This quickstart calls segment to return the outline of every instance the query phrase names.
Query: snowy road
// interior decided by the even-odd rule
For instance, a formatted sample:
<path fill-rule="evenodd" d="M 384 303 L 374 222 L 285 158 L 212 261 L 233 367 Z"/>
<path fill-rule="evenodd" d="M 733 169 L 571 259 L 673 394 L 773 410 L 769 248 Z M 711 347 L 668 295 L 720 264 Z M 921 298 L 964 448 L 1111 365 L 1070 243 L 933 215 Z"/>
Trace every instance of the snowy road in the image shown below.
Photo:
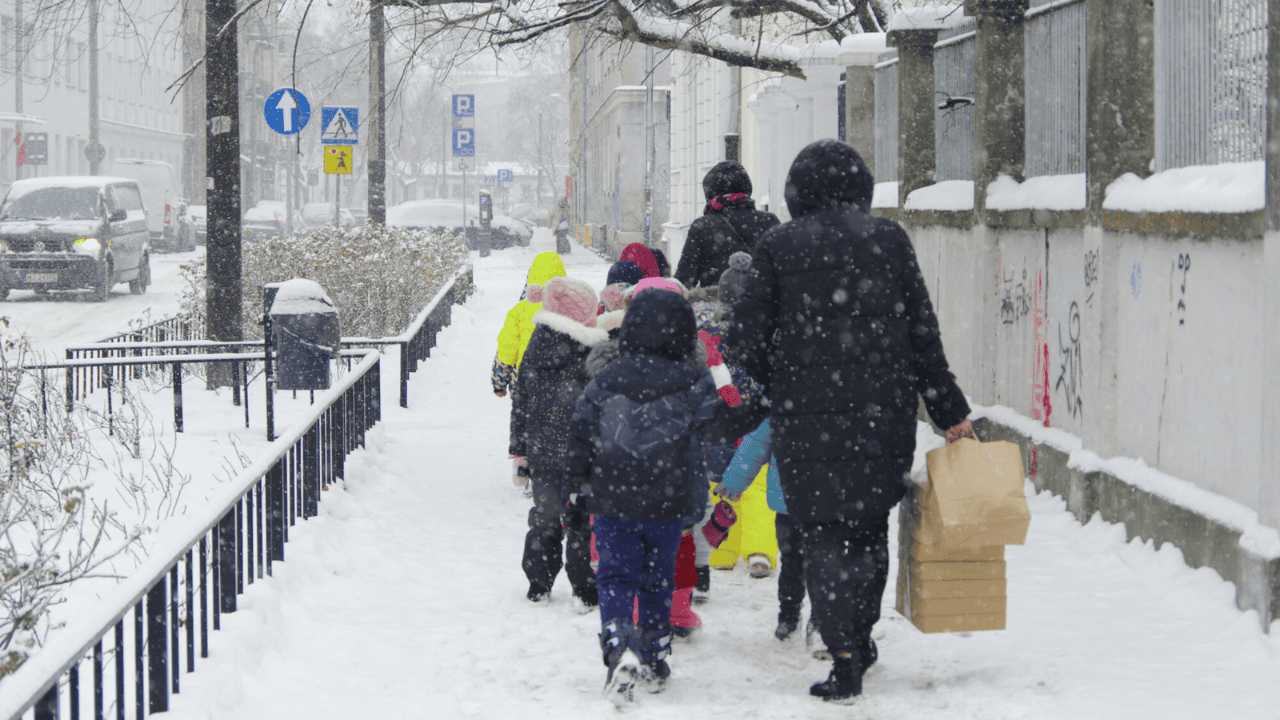
<path fill-rule="evenodd" d="M 393 718 L 598 718 L 614 714 L 599 694 L 604 675 L 596 639 L 598 615 L 574 615 L 562 577 L 548 607 L 528 604 L 520 559 L 528 502 L 510 483 L 506 446 L 508 403 L 491 395 L 488 377 L 498 329 L 506 310 L 517 300 L 533 252 L 550 248 L 550 237 L 540 232 L 532 247 L 500 251 L 476 263 L 477 294 L 454 312 L 454 321 L 412 380 L 409 410 L 389 406 L 365 449 L 351 456 L 345 488 L 328 491 L 318 517 L 297 525 L 272 580 L 252 584 L 211 641 L 211 657 L 183 680 L 168 717 L 225 720 Z M 1234 588 L 1209 570 L 1189 570 L 1177 551 L 1124 542 L 1123 528 L 1095 520 L 1082 528 L 1051 495 L 1030 497 L 1034 517 L 1026 546 L 1008 548 L 1009 619 L 1006 631 L 963 635 L 923 635 L 892 610 L 894 577 L 876 633 L 881 661 L 867 674 L 862 701 L 852 708 L 826 706 L 807 697 L 808 684 L 825 677 L 829 665 L 811 658 L 800 643 L 775 641 L 776 577 L 755 581 L 742 569 L 713 573 L 710 601 L 698 607 L 706 627 L 674 648 L 672 680 L 666 694 L 640 697 L 634 716 L 642 718 L 788 718 L 1125 719 L 1278 718 L 1280 709 L 1280 637 L 1261 634 L 1255 616 L 1234 609 Z M 570 274 L 601 287 L 607 265 L 579 246 L 566 259 Z"/>
<path fill-rule="evenodd" d="M 30 290 L 12 290 L 6 301 L 0 301 L 0 317 L 8 317 L 12 327 L 27 335 L 34 349 L 62 357 L 61 350 L 69 346 L 93 342 L 130 328 L 129 322 L 150 317 L 149 323 L 178 313 L 182 287 L 179 266 L 203 255 L 204 247 L 197 247 L 194 251 L 182 253 L 152 253 L 151 258 L 152 284 L 144 295 L 130 295 L 127 283 L 114 285 L 107 303 L 88 302 L 88 291 L 54 292 L 47 296 L 38 296 Z"/>

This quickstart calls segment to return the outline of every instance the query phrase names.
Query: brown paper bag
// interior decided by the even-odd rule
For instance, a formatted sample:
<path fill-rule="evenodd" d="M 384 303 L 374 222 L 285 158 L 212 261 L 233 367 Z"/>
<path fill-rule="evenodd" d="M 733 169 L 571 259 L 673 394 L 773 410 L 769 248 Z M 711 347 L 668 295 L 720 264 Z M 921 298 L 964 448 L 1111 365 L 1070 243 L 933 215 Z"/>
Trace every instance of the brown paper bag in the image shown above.
<path fill-rule="evenodd" d="M 957 441 L 927 453 L 929 484 L 922 497 L 917 539 L 925 544 L 958 547 L 975 547 L 1024 544 L 1031 515 L 1024 494 L 1023 464 L 1019 447 L 1008 441 L 982 442 L 962 437 Z"/>

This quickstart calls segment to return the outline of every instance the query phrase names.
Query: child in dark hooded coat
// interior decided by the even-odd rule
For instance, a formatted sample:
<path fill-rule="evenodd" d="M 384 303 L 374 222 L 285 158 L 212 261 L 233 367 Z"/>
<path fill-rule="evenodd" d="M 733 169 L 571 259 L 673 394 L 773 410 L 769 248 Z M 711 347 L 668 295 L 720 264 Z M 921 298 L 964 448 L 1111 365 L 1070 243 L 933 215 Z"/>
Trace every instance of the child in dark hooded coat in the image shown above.
<path fill-rule="evenodd" d="M 686 363 L 696 338 L 693 309 L 678 293 L 649 288 L 636 294 L 622 322 L 619 334 L 620 357 L 602 368 L 580 396 L 570 425 L 569 464 L 563 491 L 566 499 L 583 493 L 589 511 L 595 515 L 595 535 L 600 558 L 597 574 L 602 622 L 601 647 L 608 674 L 605 695 L 619 707 L 631 699 L 634 683 L 643 679 L 652 693 L 661 690 L 670 671 L 665 660 L 671 641 L 670 613 L 677 551 L 686 519 L 701 514 L 707 495 L 700 437 L 723 405 L 709 371 Z M 632 605 L 639 596 L 639 625 L 632 625 Z"/>
<path fill-rule="evenodd" d="M 607 333 L 595 327 L 597 304 L 595 293 L 586 283 L 567 277 L 553 277 L 544 286 L 530 285 L 526 295 L 531 302 L 543 304 L 533 316 L 534 327 L 515 385 L 511 418 L 510 455 L 527 458 L 527 468 L 532 481 L 534 506 L 530 509 L 522 566 L 529 581 L 528 599 L 537 603 L 547 598 L 562 565 L 561 544 L 567 531 L 564 566 L 581 608 L 595 607 L 597 601 L 596 581 L 590 566 L 590 524 L 581 504 L 566 510 L 560 496 L 569 439 L 567 425 L 578 397 L 588 380 L 583 364 L 592 347 L 607 339 Z"/>

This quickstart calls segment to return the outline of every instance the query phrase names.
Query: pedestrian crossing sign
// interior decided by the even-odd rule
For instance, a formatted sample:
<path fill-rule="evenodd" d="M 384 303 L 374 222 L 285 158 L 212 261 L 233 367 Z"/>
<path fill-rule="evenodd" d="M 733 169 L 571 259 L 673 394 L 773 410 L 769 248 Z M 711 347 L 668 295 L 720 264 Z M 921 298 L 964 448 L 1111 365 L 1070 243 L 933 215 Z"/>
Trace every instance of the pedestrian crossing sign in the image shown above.
<path fill-rule="evenodd" d="M 331 145 L 325 147 L 323 151 L 324 157 L 324 169 L 327 174 L 351 174 L 353 150 L 350 146 L 341 146 Z"/>
<path fill-rule="evenodd" d="M 358 143 L 358 107 L 332 107 L 326 106 L 321 108 L 322 118 L 321 140 L 324 145 L 354 145 Z"/>

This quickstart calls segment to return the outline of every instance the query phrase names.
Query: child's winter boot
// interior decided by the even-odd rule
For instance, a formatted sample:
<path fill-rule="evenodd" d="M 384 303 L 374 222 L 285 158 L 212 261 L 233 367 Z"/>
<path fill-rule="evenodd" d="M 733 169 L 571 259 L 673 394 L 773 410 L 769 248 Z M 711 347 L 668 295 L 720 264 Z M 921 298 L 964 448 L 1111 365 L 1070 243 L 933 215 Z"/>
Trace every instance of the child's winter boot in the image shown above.
<path fill-rule="evenodd" d="M 839 651 L 833 654 L 833 667 L 827 680 L 811 686 L 810 694 L 826 701 L 841 704 L 851 704 L 862 691 L 862 681 L 858 653 L 854 651 Z"/>
<path fill-rule="evenodd" d="M 641 660 L 640 678 L 649 693 L 658 693 L 664 691 L 666 681 L 670 674 L 670 668 L 665 659 L 669 654 L 672 640 L 672 635 L 670 625 L 657 628 L 638 628 L 638 648 Z"/>
<path fill-rule="evenodd" d="M 639 676 L 641 663 L 639 658 L 630 647 L 635 630 L 630 617 L 622 616 L 605 622 L 599 636 L 604 664 L 609 668 L 603 693 L 606 698 L 617 707 L 621 708 L 634 700 L 633 690 Z"/>
<path fill-rule="evenodd" d="M 680 637 L 687 637 L 703 625 L 699 615 L 692 609 L 691 602 L 694 586 L 676 589 L 673 593 L 670 619 L 673 632 Z"/>

